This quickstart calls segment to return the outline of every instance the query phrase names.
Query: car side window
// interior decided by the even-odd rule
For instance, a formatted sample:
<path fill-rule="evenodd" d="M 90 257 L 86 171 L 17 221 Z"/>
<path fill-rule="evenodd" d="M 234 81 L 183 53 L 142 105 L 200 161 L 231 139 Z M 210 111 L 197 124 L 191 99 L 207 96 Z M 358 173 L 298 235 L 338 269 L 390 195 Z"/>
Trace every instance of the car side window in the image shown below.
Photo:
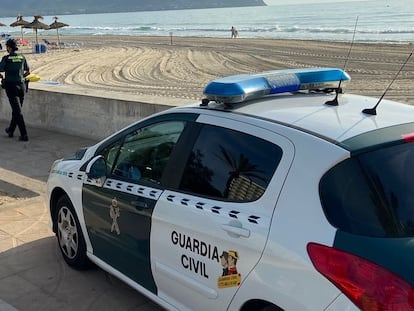
<path fill-rule="evenodd" d="M 102 155 L 105 160 L 107 168 L 107 174 L 111 174 L 113 166 L 119 151 L 120 147 L 122 144 L 122 140 L 119 140 L 108 146 L 98 153 Z"/>
<path fill-rule="evenodd" d="M 259 199 L 265 191 L 282 157 L 282 149 L 276 145 L 260 138 L 236 131 L 210 125 L 204 125 L 194 145 L 186 165 L 180 185 L 180 190 L 216 199 L 243 202 L 249 202 Z"/>
<path fill-rule="evenodd" d="M 142 181 L 152 183 L 159 184 L 165 167 L 168 161 L 172 151 L 185 125 L 185 121 L 165 121 L 140 128 L 126 135 L 120 147 L 116 161 L 111 167 L 113 175 L 135 182 Z M 109 156 L 112 153 L 108 152 Z"/>

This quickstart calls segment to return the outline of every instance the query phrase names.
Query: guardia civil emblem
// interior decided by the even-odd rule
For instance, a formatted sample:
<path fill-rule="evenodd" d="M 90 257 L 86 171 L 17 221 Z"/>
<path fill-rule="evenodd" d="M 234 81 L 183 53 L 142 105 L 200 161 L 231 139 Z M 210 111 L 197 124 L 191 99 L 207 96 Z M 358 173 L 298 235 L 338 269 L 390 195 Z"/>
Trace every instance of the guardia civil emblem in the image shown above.
<path fill-rule="evenodd" d="M 109 212 L 110 216 L 111 220 L 112 218 L 111 232 L 115 232 L 114 231 L 119 235 L 120 234 L 120 230 L 118 225 L 117 220 L 120 216 L 120 210 L 118 206 L 118 202 L 116 198 L 115 198 L 113 199 L 112 199 Z"/>

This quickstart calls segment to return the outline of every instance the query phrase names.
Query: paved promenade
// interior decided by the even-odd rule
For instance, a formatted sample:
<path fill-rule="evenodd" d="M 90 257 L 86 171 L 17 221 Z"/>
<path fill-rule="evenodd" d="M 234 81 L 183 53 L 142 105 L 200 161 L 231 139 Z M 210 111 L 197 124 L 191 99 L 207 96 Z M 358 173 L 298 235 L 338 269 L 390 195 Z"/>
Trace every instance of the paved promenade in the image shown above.
<path fill-rule="evenodd" d="M 49 227 L 49 218 L 45 202 L 45 186 L 49 170 L 54 160 L 72 154 L 80 147 L 92 145 L 96 141 L 28 127 L 29 142 L 18 142 L 17 137 L 9 138 L 4 133 L 5 121 L 0 121 L 0 311 L 38 311 L 95 310 L 104 311 L 108 310 L 151 311 L 162 309 L 114 277 L 97 268 L 81 272 L 74 270 L 67 266 L 63 260 L 55 238 Z"/>

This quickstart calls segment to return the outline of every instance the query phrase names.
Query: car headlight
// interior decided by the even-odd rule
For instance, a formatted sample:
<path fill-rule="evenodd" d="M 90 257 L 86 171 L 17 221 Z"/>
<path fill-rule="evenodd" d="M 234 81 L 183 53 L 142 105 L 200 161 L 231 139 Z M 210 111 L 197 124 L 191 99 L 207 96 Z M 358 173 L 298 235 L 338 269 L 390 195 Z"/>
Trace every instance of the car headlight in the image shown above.
<path fill-rule="evenodd" d="M 55 172 L 56 170 L 56 166 L 61 162 L 62 162 L 63 159 L 57 159 L 59 160 L 55 160 L 52 165 L 49 174 L 50 172 L 50 174 Z"/>

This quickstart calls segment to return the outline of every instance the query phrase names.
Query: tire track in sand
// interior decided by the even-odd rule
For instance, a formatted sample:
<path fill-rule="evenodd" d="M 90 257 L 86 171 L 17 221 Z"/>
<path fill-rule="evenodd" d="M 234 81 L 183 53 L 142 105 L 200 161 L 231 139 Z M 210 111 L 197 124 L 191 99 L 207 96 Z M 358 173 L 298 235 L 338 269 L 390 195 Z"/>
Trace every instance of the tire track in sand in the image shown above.
<path fill-rule="evenodd" d="M 115 92 L 136 95 L 171 97 L 197 100 L 201 98 L 203 89 L 208 82 L 216 78 L 234 74 L 247 73 L 287 68 L 304 68 L 318 66 L 343 68 L 349 49 L 349 43 L 342 43 L 307 41 L 246 39 L 230 40 L 221 38 L 175 38 L 174 45 L 168 44 L 167 38 L 161 37 L 86 37 L 89 43 L 82 45 L 76 49 L 64 49 L 50 50 L 45 54 L 26 54 L 33 72 L 39 74 L 43 80 L 52 80 L 82 88 L 98 90 L 104 96 L 106 92 Z M 353 81 L 344 89 L 361 94 L 380 96 L 408 54 L 411 47 L 400 45 L 364 44 L 354 44 L 346 69 L 351 75 Z M 407 102 L 414 104 L 414 90 L 412 86 L 414 66 L 411 61 L 406 66 L 388 94 L 388 98 L 403 99 Z M 82 37 L 74 37 L 73 40 L 86 39 Z"/>

